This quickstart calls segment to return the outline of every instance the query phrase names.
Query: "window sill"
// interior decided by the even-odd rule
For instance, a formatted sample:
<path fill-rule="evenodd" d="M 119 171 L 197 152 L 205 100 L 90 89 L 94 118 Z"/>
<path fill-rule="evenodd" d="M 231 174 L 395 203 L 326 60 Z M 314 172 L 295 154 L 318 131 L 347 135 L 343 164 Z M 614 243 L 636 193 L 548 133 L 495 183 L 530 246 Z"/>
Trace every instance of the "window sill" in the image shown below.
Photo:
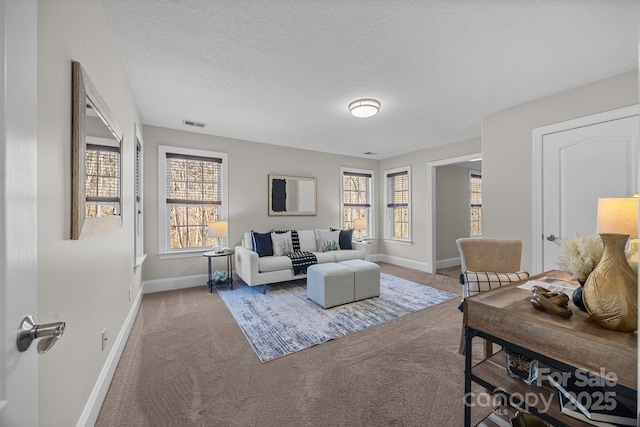
<path fill-rule="evenodd" d="M 204 253 L 212 250 L 212 248 L 203 248 L 195 250 L 190 250 L 175 252 L 166 252 L 158 253 L 158 258 L 161 260 L 170 259 L 193 258 L 197 257 L 201 257 Z"/>
<path fill-rule="evenodd" d="M 389 238 L 385 237 L 384 239 L 383 237 L 384 242 L 387 243 L 403 245 L 411 246 L 413 244 L 413 240 L 407 239 Z"/>
<path fill-rule="evenodd" d="M 364 243 L 370 243 L 368 244 L 374 243 L 377 239 L 374 237 L 364 237 L 360 242 Z M 353 238 L 355 239 L 352 239 L 352 242 L 359 242 L 357 239 Z"/>

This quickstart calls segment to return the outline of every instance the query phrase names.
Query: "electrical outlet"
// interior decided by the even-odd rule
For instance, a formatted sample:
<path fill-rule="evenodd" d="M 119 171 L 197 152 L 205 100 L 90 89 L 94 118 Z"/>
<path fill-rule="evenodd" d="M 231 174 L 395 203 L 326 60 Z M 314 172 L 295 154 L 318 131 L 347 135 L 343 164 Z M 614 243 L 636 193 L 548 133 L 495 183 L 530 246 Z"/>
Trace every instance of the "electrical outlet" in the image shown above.
<path fill-rule="evenodd" d="M 107 337 L 107 332 L 105 328 L 102 332 L 102 351 L 104 351 L 106 347 L 108 338 Z"/>
<path fill-rule="evenodd" d="M 130 285 L 129 290 L 129 303 L 131 300 L 132 287 Z"/>

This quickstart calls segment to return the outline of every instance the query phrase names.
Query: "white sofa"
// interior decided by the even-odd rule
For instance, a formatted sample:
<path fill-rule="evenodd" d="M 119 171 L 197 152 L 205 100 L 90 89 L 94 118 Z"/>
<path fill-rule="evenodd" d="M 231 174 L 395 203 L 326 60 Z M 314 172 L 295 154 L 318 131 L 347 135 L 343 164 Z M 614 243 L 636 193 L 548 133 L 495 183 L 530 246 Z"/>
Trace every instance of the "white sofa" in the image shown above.
<path fill-rule="evenodd" d="M 306 274 L 295 275 L 291 259 L 287 256 L 260 256 L 253 249 L 252 236 L 251 232 L 245 232 L 241 246 L 235 246 L 235 272 L 248 286 L 263 286 L 263 293 L 266 293 L 267 284 L 288 281 L 307 277 Z M 370 249 L 368 243 L 352 241 L 352 249 L 342 250 L 334 250 L 326 252 L 319 252 L 316 239 L 316 230 L 297 230 L 301 251 L 311 252 L 316 256 L 318 264 L 332 262 L 337 262 L 356 259 L 370 260 Z"/>

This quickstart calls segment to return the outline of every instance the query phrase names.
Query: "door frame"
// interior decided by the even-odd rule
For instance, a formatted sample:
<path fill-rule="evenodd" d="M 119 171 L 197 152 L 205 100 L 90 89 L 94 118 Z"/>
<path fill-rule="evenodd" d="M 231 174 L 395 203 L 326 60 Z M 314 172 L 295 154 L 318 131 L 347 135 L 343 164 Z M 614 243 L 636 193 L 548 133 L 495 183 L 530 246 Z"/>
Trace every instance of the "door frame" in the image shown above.
<path fill-rule="evenodd" d="M 533 173 L 532 181 L 533 187 L 532 191 L 533 197 L 532 224 L 532 252 L 533 256 L 532 263 L 532 271 L 535 273 L 543 270 L 543 193 L 542 183 L 543 175 L 542 152 L 544 137 L 550 134 L 626 118 L 639 115 L 639 106 L 636 104 L 620 108 L 573 119 L 532 129 L 532 151 L 533 165 L 532 169 Z"/>
<path fill-rule="evenodd" d="M 453 157 L 435 161 L 428 162 L 426 175 L 427 179 L 426 194 L 426 199 L 429 204 L 429 216 L 426 222 L 427 227 L 426 234 L 427 248 L 426 255 L 427 261 L 426 272 L 431 273 L 436 273 L 436 245 L 437 241 L 436 220 L 436 199 L 437 195 L 436 182 L 436 167 L 443 166 L 470 161 L 482 156 L 481 151 L 476 153 Z"/>

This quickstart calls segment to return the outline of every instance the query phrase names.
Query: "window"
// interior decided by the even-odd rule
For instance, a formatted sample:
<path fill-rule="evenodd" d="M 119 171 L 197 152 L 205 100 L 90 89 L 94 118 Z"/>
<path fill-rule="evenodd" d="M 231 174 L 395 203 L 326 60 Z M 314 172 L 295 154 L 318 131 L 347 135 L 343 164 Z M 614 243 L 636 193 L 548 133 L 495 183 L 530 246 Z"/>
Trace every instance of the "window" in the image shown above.
<path fill-rule="evenodd" d="M 117 141 L 111 139 L 86 136 L 87 141 L 85 155 L 85 192 L 86 196 L 85 209 L 85 217 L 120 216 L 121 173 L 120 168 L 120 147 Z"/>
<path fill-rule="evenodd" d="M 164 179 L 165 185 L 159 185 L 161 209 L 160 218 L 161 229 L 160 236 L 160 253 L 176 254 L 207 250 L 218 243 L 217 239 L 208 237 L 208 222 L 226 219 L 227 208 L 226 197 L 227 191 L 226 154 L 199 150 L 160 146 L 159 151 L 160 172 L 162 176 L 160 182 Z"/>
<path fill-rule="evenodd" d="M 134 179 L 134 195 L 135 199 L 134 208 L 135 251 L 134 259 L 135 263 L 134 266 L 141 266 L 146 256 L 144 252 L 143 225 L 143 174 L 142 137 L 138 126 L 136 124 L 135 129 L 135 137 L 136 145 Z"/>
<path fill-rule="evenodd" d="M 354 219 L 365 219 L 366 230 L 354 230 L 354 237 L 374 237 L 371 232 L 373 219 L 372 210 L 372 188 L 373 172 L 366 170 L 358 170 L 341 168 L 341 195 L 342 229 L 354 229 Z"/>
<path fill-rule="evenodd" d="M 385 171 L 386 189 L 386 208 L 385 231 L 385 237 L 389 238 L 405 240 L 410 240 L 410 230 L 411 226 L 410 221 L 410 167 Z"/>
<path fill-rule="evenodd" d="M 470 172 L 470 181 L 469 185 L 470 189 L 470 237 L 478 237 L 482 236 L 482 177 L 480 173 L 476 172 Z"/>

